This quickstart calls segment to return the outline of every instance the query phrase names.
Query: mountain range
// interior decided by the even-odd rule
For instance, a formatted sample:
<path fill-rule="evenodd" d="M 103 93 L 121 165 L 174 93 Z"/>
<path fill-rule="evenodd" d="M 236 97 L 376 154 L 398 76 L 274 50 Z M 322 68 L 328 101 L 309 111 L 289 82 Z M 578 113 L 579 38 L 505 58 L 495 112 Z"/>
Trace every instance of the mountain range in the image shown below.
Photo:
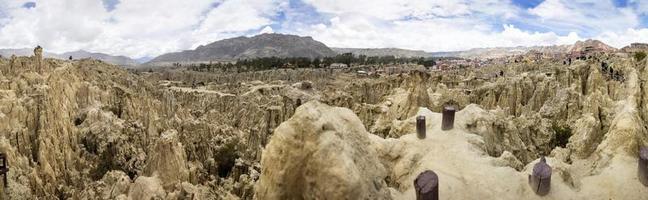
<path fill-rule="evenodd" d="M 323 43 L 315 40 L 311 37 L 306 37 L 291 35 L 270 33 L 247 37 L 238 37 L 216 41 L 206 45 L 199 46 L 195 49 L 164 54 L 153 58 L 149 57 L 134 59 L 124 56 L 116 56 L 100 53 L 93 53 L 81 50 L 59 54 L 45 52 L 43 56 L 52 58 L 67 59 L 71 56 L 75 59 L 84 58 L 95 58 L 112 64 L 129 67 L 138 66 L 141 62 L 148 66 L 167 66 L 176 63 L 186 64 L 191 63 L 222 62 L 229 62 L 244 59 L 263 57 L 296 57 L 319 58 L 333 56 L 344 53 L 352 53 L 356 55 L 377 56 L 416 57 L 450 57 L 473 58 L 495 58 L 499 57 L 524 54 L 530 51 L 536 51 L 544 53 L 569 53 L 583 50 L 588 47 L 603 51 L 612 52 L 618 50 L 598 40 L 579 41 L 572 45 L 557 45 L 549 46 L 476 48 L 464 51 L 440 52 L 428 52 L 420 50 L 413 50 L 394 48 L 330 48 Z M 33 54 L 33 49 L 0 49 L 0 55 L 7 57 L 12 55 L 23 56 L 29 56 Z"/>
<path fill-rule="evenodd" d="M 65 59 L 69 59 L 70 55 L 74 59 L 88 58 L 92 58 L 100 60 L 114 65 L 125 66 L 135 66 L 139 64 L 138 62 L 128 57 L 124 56 L 115 56 L 102 53 L 94 53 L 81 50 L 77 50 L 79 51 L 67 52 L 59 54 L 48 52 L 44 52 L 44 57 L 49 58 Z M 33 49 L 27 48 L 23 48 L 19 49 L 0 49 L 0 55 L 7 58 L 13 55 L 20 56 L 29 56 L 33 55 Z"/>
<path fill-rule="evenodd" d="M 336 53 L 324 44 L 315 40 L 311 37 L 303 37 L 292 35 L 276 34 L 263 34 L 251 37 L 239 37 L 221 40 L 206 45 L 202 45 L 193 50 L 187 50 L 180 52 L 170 53 L 164 54 L 153 59 L 146 64 L 149 65 L 168 65 L 172 63 L 191 63 L 217 61 L 233 61 L 240 59 L 263 57 L 297 57 L 318 58 L 337 55 Z"/>
<path fill-rule="evenodd" d="M 545 53 L 569 53 L 574 47 L 580 44 L 570 45 L 539 46 L 527 47 L 511 47 L 477 48 L 464 51 L 444 52 L 428 52 L 420 50 L 413 50 L 394 48 L 330 48 L 321 42 L 317 41 L 310 37 L 302 37 L 293 35 L 275 34 L 263 34 L 251 37 L 239 37 L 221 40 L 199 47 L 193 50 L 164 54 L 153 59 L 145 64 L 152 66 L 163 66 L 175 63 L 187 64 L 188 63 L 197 63 L 231 61 L 235 61 L 241 59 L 263 57 L 304 57 L 313 58 L 331 56 L 344 53 L 352 53 L 356 55 L 377 56 L 416 57 L 451 57 L 474 58 L 494 58 L 513 55 L 521 55 L 533 50 Z M 594 40 L 589 40 L 581 43 L 588 44 L 597 41 L 596 45 L 600 46 L 601 42 Z"/>
<path fill-rule="evenodd" d="M 339 54 L 346 53 L 353 53 L 354 55 L 377 56 L 385 56 L 406 57 L 432 57 L 434 53 L 427 52 L 420 50 L 412 50 L 396 48 L 330 48 L 334 51 Z"/>

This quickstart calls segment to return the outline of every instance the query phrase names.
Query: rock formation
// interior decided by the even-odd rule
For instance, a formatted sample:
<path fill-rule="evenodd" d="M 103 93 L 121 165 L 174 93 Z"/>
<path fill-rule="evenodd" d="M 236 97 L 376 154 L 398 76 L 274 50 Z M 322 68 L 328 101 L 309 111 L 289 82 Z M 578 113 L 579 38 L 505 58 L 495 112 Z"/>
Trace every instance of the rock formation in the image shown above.
<path fill-rule="evenodd" d="M 159 178 L 165 188 L 172 188 L 177 184 L 189 180 L 189 173 L 186 162 L 187 160 L 184 149 L 178 138 L 176 130 L 169 130 L 164 132 L 148 154 L 149 156 L 144 172 L 144 176 L 154 176 Z"/>
<path fill-rule="evenodd" d="M 263 168 L 256 190 L 256 197 L 262 199 L 389 199 L 389 191 L 384 181 L 386 176 L 385 170 L 380 164 L 375 150 L 370 147 L 371 143 L 370 136 L 364 129 L 359 119 L 348 109 L 330 107 L 313 100 L 298 108 L 293 116 L 276 129 L 271 141 L 264 152 L 261 163 Z"/>
<path fill-rule="evenodd" d="M 635 184 L 637 148 L 648 144 L 648 135 L 644 122 L 648 115 L 644 80 L 648 79 L 648 63 L 614 54 L 602 53 L 586 60 L 575 60 L 570 64 L 542 58 L 535 62 L 511 62 L 476 68 L 439 71 L 422 71 L 421 66 L 402 67 L 402 73 L 377 73 L 371 76 L 360 76 L 347 69 L 283 69 L 242 73 L 226 72 L 198 72 L 180 68 L 152 72 L 130 71 L 92 59 L 71 60 L 44 59 L 16 56 L 0 60 L 0 152 L 7 154 L 10 167 L 6 197 L 12 199 L 129 199 L 151 198 L 174 199 L 235 199 L 296 198 L 413 199 L 412 181 L 422 170 L 433 169 L 441 178 L 440 193 L 463 199 L 489 197 L 503 199 L 526 199 L 535 197 L 525 184 L 507 184 L 524 182 L 530 167 L 543 155 L 554 168 L 555 189 L 545 198 L 554 199 L 579 199 L 605 197 L 621 199 L 641 199 L 644 189 Z M 454 130 L 440 131 L 440 111 L 447 103 L 458 107 Z M 426 116 L 428 138 L 420 141 L 414 136 L 416 115 Z M 624 77 L 615 79 L 612 69 Z M 362 66 L 371 70 L 382 66 Z"/>
<path fill-rule="evenodd" d="M 34 57 L 36 65 L 37 68 L 39 73 L 42 73 L 43 71 L 43 64 L 42 66 L 43 58 L 43 48 L 39 46 L 37 46 L 34 50 Z"/>

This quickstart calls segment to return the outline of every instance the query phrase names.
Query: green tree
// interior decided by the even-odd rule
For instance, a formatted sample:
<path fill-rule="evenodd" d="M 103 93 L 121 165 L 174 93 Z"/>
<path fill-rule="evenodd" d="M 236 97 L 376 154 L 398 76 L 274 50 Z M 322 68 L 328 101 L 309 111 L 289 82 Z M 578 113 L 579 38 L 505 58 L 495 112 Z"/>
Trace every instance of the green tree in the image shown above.
<path fill-rule="evenodd" d="M 320 66 L 321 62 L 319 58 L 317 58 L 313 60 L 312 63 L 313 67 L 316 68 L 320 68 Z"/>
<path fill-rule="evenodd" d="M 335 58 L 335 62 L 339 63 L 343 63 L 347 65 L 347 66 L 351 66 L 351 64 L 354 60 L 354 56 L 355 57 L 352 53 L 345 53 L 341 54 L 338 54 Z"/>
<path fill-rule="evenodd" d="M 638 52 L 634 54 L 634 59 L 635 57 L 636 61 L 641 61 L 646 58 L 647 55 L 646 52 Z"/>
<path fill-rule="evenodd" d="M 326 67 L 328 67 L 335 62 L 334 59 L 334 58 L 329 57 L 325 57 L 322 62 L 322 64 Z"/>
<path fill-rule="evenodd" d="M 425 59 L 421 58 L 423 59 L 418 60 L 418 64 L 420 64 L 427 68 L 427 67 L 431 67 L 437 64 L 436 63 L 433 59 Z"/>

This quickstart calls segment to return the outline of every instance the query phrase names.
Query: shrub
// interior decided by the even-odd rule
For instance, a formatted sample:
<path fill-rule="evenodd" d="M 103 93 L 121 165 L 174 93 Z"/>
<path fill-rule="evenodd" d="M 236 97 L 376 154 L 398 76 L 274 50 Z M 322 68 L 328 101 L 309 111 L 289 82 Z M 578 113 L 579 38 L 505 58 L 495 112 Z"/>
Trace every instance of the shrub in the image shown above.
<path fill-rule="evenodd" d="M 556 124 L 553 124 L 552 127 L 555 133 L 554 137 L 552 142 L 553 146 L 559 146 L 563 148 L 565 148 L 567 144 L 569 141 L 569 139 L 572 135 L 572 131 L 570 127 L 566 126 L 560 126 Z"/>
<path fill-rule="evenodd" d="M 642 61 L 647 56 L 646 52 L 638 52 L 634 54 L 634 59 L 635 57 L 636 61 Z"/>

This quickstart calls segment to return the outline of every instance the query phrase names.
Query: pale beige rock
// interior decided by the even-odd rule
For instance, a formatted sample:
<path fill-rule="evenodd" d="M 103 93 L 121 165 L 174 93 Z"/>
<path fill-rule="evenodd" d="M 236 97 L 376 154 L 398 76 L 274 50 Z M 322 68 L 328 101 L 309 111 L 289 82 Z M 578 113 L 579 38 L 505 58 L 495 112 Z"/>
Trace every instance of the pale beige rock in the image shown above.
<path fill-rule="evenodd" d="M 160 179 L 156 177 L 151 177 L 139 176 L 134 182 L 129 191 L 128 196 L 129 199 L 145 200 L 164 199 L 166 198 L 166 194 L 163 187 Z"/>
<path fill-rule="evenodd" d="M 385 170 L 381 175 L 390 188 L 383 190 L 397 198 L 412 199 L 411 182 L 416 173 L 428 168 L 438 168 L 442 181 L 442 193 L 458 198 L 533 199 L 524 183 L 512 186 L 508 183 L 525 182 L 531 166 L 543 154 L 555 168 L 556 189 L 545 199 L 641 199 L 645 194 L 635 180 L 637 148 L 648 143 L 644 119 L 648 118 L 647 98 L 648 63 L 610 55 L 605 55 L 567 65 L 549 60 L 505 64 L 472 69 L 388 74 L 366 77 L 338 70 L 320 69 L 281 69 L 256 72 L 198 72 L 182 69 L 151 73 L 126 70 L 93 60 L 64 61 L 42 58 L 43 73 L 39 73 L 38 61 L 33 57 L 0 58 L 0 152 L 8 154 L 10 166 L 8 196 L 12 199 L 125 199 L 133 186 L 129 178 L 155 176 L 168 199 L 197 197 L 209 199 L 253 199 L 260 172 L 266 173 L 260 163 L 264 149 L 277 126 L 291 117 L 298 106 L 312 100 L 319 100 L 329 105 L 349 108 L 361 123 L 333 119 L 330 124 L 338 130 L 356 130 L 348 127 L 363 126 L 369 131 L 367 145 L 350 145 L 347 137 L 332 137 L 342 145 L 328 145 L 342 149 L 376 149 L 375 157 Z M 358 163 L 349 164 L 339 160 L 352 160 L 354 154 L 335 154 L 325 158 L 309 157 L 313 164 L 345 163 L 344 173 L 352 174 L 347 180 L 364 180 L 367 176 Z M 459 106 L 454 131 L 440 131 L 440 110 L 448 102 Z M 420 142 L 413 135 L 416 114 L 425 115 L 429 138 Z M 625 81 L 611 80 L 599 69 L 602 60 L 625 76 Z M 162 134 L 171 129 L 178 131 L 173 143 L 163 143 Z M 501 70 L 505 72 L 504 76 L 492 76 Z M 166 161 L 175 168 L 163 168 Z"/>
<path fill-rule="evenodd" d="M 513 160 L 510 153 L 506 152 L 499 158 L 488 157 L 483 150 L 469 141 L 474 140 L 474 135 L 467 132 L 464 123 L 474 115 L 461 111 L 457 113 L 455 128 L 449 131 L 441 131 L 438 124 L 427 126 L 428 137 L 422 140 L 418 139 L 415 132 L 405 135 L 398 139 L 389 139 L 373 138 L 375 148 L 390 172 L 390 185 L 395 187 L 396 191 L 393 195 L 395 199 L 415 199 L 412 182 L 421 171 L 428 170 L 433 170 L 438 174 L 440 181 L 440 198 L 461 199 L 473 199 L 477 198 L 496 199 L 599 199 L 604 198 L 627 199 L 640 199 L 648 193 L 638 181 L 633 181 L 636 175 L 636 160 L 626 155 L 620 154 L 612 158 L 594 174 L 581 174 L 573 172 L 582 172 L 587 165 L 575 164 L 571 165 L 551 157 L 547 159 L 553 170 L 552 184 L 550 193 L 544 197 L 537 196 L 529 187 L 527 181 L 527 175 L 531 173 L 532 167 L 539 160 L 534 160 L 523 166 L 523 170 L 519 172 L 512 167 L 506 166 L 517 162 Z M 431 112 L 426 109 L 421 109 L 418 115 L 424 115 L 428 119 L 436 120 L 440 118 L 440 114 Z M 629 192 L 621 192 L 623 186 L 634 188 Z M 621 169 L 623 173 L 613 173 Z M 412 122 L 407 125 L 414 126 Z M 409 121 L 416 120 L 412 117 Z"/>
<path fill-rule="evenodd" d="M 149 153 L 149 157 L 143 173 L 147 176 L 154 176 L 160 179 L 165 189 L 169 189 L 173 187 L 177 184 L 189 180 L 189 174 L 188 167 L 186 163 L 186 155 L 182 144 L 178 140 L 177 130 L 173 130 L 168 130 L 162 133 L 160 137 Z"/>
<path fill-rule="evenodd" d="M 103 177 L 101 181 L 105 184 L 106 188 L 104 190 L 101 194 L 101 199 L 111 199 L 119 197 L 117 196 L 128 194 L 131 185 L 131 181 L 129 177 L 125 173 L 121 171 L 110 171 Z"/>
<path fill-rule="evenodd" d="M 315 101 L 311 101 L 298 108 L 294 116 L 277 128 L 270 142 L 264 151 L 261 163 L 262 171 L 260 179 L 256 186 L 256 198 L 261 199 L 389 199 L 388 190 L 384 181 L 386 174 L 376 155 L 376 151 L 369 147 L 371 141 L 360 120 L 348 109 L 331 107 Z"/>

